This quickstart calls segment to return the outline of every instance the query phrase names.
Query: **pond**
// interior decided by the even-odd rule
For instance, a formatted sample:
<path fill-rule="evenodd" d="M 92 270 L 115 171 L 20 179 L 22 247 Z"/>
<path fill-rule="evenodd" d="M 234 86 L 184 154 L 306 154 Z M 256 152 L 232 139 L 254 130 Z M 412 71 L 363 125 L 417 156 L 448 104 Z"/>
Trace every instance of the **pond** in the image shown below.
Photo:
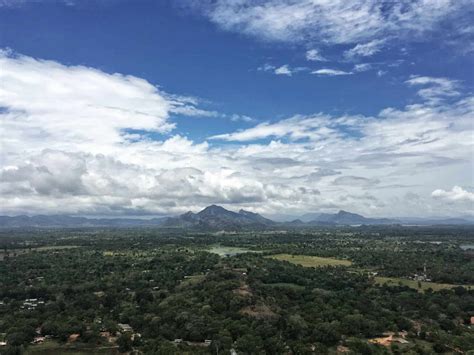
<path fill-rule="evenodd" d="M 233 256 L 244 253 L 254 253 L 259 252 L 245 248 L 239 247 L 233 247 L 217 245 L 213 245 L 206 251 L 213 253 L 214 253 L 222 257 L 226 257 Z"/>

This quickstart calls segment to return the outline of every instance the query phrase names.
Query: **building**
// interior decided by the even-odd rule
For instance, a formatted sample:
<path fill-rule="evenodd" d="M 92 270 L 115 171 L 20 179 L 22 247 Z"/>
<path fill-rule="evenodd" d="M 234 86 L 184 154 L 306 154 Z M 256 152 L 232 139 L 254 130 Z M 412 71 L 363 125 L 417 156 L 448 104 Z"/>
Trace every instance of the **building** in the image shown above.
<path fill-rule="evenodd" d="M 133 332 L 133 328 L 128 324 L 124 324 L 120 323 L 118 325 L 119 330 L 124 333 L 130 332 L 131 333 Z"/>

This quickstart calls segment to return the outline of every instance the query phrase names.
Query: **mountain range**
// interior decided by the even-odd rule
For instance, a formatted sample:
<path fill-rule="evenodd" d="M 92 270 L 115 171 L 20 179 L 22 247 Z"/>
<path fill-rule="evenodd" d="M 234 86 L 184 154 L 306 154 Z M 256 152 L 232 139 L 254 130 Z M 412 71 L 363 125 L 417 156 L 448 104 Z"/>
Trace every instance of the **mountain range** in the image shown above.
<path fill-rule="evenodd" d="M 316 213 L 306 214 L 290 222 L 276 222 L 259 214 L 241 209 L 237 212 L 230 211 L 220 206 L 212 205 L 197 213 L 188 212 L 178 216 L 147 219 L 117 218 L 98 218 L 74 217 L 62 215 L 12 216 L 0 216 L 0 228 L 44 228 L 49 227 L 53 228 L 70 227 L 108 227 L 125 228 L 140 227 L 177 228 L 207 230 L 227 230 L 289 228 L 300 228 L 318 226 L 366 225 L 391 225 L 400 224 L 429 225 L 446 224 L 457 225 L 474 224 L 474 220 L 458 218 L 442 219 L 403 218 L 399 219 L 379 218 L 368 218 L 361 215 L 341 210 L 336 213 Z"/>

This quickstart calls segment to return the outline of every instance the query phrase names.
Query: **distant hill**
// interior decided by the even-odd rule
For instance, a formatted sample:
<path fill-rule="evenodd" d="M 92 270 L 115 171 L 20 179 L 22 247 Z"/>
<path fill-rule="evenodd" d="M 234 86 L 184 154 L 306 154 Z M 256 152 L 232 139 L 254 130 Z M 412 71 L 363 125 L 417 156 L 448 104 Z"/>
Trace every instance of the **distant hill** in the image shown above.
<path fill-rule="evenodd" d="M 368 218 L 361 215 L 341 210 L 336 213 L 312 213 L 306 214 L 297 219 L 287 222 L 276 222 L 259 214 L 244 210 L 234 212 L 217 205 L 211 205 L 196 213 L 190 212 L 174 217 L 166 217 L 147 219 L 117 218 L 96 218 L 74 217 L 62 215 L 13 216 L 0 216 L 0 228 L 57 228 L 102 227 L 130 228 L 134 227 L 179 228 L 207 230 L 247 230 L 254 229 L 258 230 L 276 228 L 305 228 L 315 226 L 367 225 L 391 225 L 395 224 L 416 225 L 474 225 L 474 218 L 448 218 L 444 219 L 410 218 L 391 219 L 387 218 Z"/>
<path fill-rule="evenodd" d="M 0 228 L 38 228 L 53 227 L 60 228 L 67 227 L 71 228 L 74 227 L 128 227 L 151 226 L 159 226 L 164 220 L 164 218 L 142 219 L 120 218 L 113 219 L 109 218 L 101 218 L 97 219 L 93 218 L 78 217 L 74 217 L 63 215 L 39 215 L 30 217 L 22 215 L 13 217 L 5 216 L 0 216 Z"/>
<path fill-rule="evenodd" d="M 183 227 L 188 228 L 192 228 L 216 230 L 230 230 L 251 229 L 263 229 L 275 225 L 275 222 L 262 216 L 257 213 L 241 210 L 238 213 L 227 210 L 220 206 L 212 205 L 207 207 L 198 213 L 188 212 L 177 217 L 169 217 L 162 225 L 162 227 L 175 228 Z"/>
<path fill-rule="evenodd" d="M 470 217 L 462 218 L 424 218 L 406 217 L 404 218 L 400 218 L 401 222 L 406 225 L 474 225 L 474 218 Z"/>
<path fill-rule="evenodd" d="M 397 224 L 402 223 L 398 220 L 385 218 L 367 218 L 361 215 L 341 210 L 337 214 L 320 214 L 314 219 L 306 223 L 308 224 L 315 225 L 322 224 L 347 225 L 378 225 Z"/>

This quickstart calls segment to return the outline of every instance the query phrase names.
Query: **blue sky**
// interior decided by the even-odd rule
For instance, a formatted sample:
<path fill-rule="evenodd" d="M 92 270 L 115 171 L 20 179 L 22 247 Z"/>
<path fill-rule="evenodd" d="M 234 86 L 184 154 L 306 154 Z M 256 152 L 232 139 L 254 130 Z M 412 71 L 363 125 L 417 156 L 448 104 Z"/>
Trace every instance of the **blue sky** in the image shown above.
<path fill-rule="evenodd" d="M 57 213 L 66 200 L 71 214 L 123 215 L 173 214 L 217 202 L 231 208 L 246 208 L 271 215 L 348 209 L 369 215 L 468 215 L 473 213 L 473 141 L 472 118 L 474 7 L 470 1 L 414 1 L 382 5 L 375 1 L 296 1 L 290 0 L 240 1 L 28 1 L 0 0 L 0 47 L 2 51 L 4 88 L 0 92 L 6 142 L 2 156 L 4 213 Z M 77 166 L 76 176 L 62 171 L 68 165 Z M 129 185 L 131 176 L 139 176 L 142 186 Z M 116 95 L 116 79 L 124 90 Z M 87 137 L 99 121 L 97 134 Z M 38 85 L 27 85 L 37 75 Z M 64 110 L 53 105 L 57 97 Z M 63 91 L 58 96 L 56 87 L 68 88 Z M 74 138 L 66 141 L 64 131 Z M 114 116 L 118 108 L 124 117 Z M 183 190 L 173 196 L 169 190 Z M 108 158 L 108 164 L 98 162 Z"/>

